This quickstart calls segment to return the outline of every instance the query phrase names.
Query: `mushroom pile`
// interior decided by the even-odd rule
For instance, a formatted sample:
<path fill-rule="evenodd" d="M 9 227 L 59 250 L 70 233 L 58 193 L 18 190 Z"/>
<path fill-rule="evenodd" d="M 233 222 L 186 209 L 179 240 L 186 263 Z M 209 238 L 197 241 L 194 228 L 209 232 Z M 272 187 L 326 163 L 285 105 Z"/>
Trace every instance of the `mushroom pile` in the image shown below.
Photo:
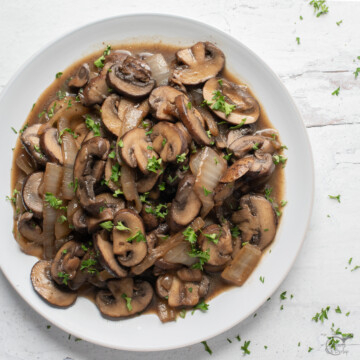
<path fill-rule="evenodd" d="M 263 250 L 274 240 L 278 221 L 275 198 L 270 198 L 267 184 L 282 156 L 277 130 L 258 128 L 260 106 L 247 87 L 233 82 L 224 77 L 225 56 L 221 50 L 210 42 L 199 42 L 189 48 L 181 49 L 170 57 L 161 53 L 131 53 L 125 50 L 112 50 L 109 45 L 98 59 L 82 64 L 72 76 L 63 81 L 61 89 L 49 99 L 50 104 L 33 122 L 22 129 L 20 139 L 23 150 L 15 160 L 19 173 L 17 197 L 21 200 L 16 212 L 17 229 L 24 242 L 33 243 L 42 249 L 42 259 L 35 264 L 31 272 L 31 281 L 36 292 L 50 304 L 60 307 L 72 306 L 83 287 L 93 289 L 95 302 L 103 317 L 121 318 L 139 314 L 151 305 L 156 308 L 161 321 L 174 320 L 180 310 L 199 307 L 213 291 L 212 280 L 239 286 L 245 282 L 259 261 Z"/>

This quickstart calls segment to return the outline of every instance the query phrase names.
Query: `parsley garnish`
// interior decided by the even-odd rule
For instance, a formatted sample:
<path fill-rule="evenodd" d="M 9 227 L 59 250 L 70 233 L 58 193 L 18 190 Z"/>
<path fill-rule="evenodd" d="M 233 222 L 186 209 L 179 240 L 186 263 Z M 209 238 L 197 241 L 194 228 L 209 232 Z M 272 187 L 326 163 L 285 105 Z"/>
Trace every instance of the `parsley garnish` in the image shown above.
<path fill-rule="evenodd" d="M 205 351 L 206 351 L 211 355 L 212 355 L 212 351 L 208 345 L 206 341 L 205 341 L 200 342 L 204 345 Z"/>
<path fill-rule="evenodd" d="M 250 351 L 248 350 L 249 344 L 250 346 L 251 341 L 245 341 L 243 346 L 241 346 L 241 350 L 243 350 L 244 355 L 249 354 L 250 354 Z"/>
<path fill-rule="evenodd" d="M 7 196 L 6 199 L 6 200 L 11 201 L 14 205 L 16 202 L 16 195 L 21 193 L 17 190 L 15 189 L 14 188 L 12 197 Z"/>
<path fill-rule="evenodd" d="M 308 352 L 310 352 L 314 349 L 311 347 L 310 347 L 308 348 Z"/>
<path fill-rule="evenodd" d="M 122 223 L 120 220 L 115 227 L 117 230 L 122 231 L 131 231 L 131 229 L 127 227 L 123 224 Z"/>
<path fill-rule="evenodd" d="M 236 226 L 232 228 L 231 229 L 231 233 L 232 237 L 238 237 L 240 235 L 240 231 L 238 227 Z"/>
<path fill-rule="evenodd" d="M 86 115 L 86 118 L 85 123 L 87 127 L 90 131 L 93 131 L 95 137 L 96 136 L 100 136 L 100 124 L 95 122 L 91 117 L 90 115 Z"/>
<path fill-rule="evenodd" d="M 296 37 L 296 41 L 299 46 L 300 44 L 300 37 Z"/>
<path fill-rule="evenodd" d="M 65 285 L 68 285 L 68 281 L 70 277 L 70 275 L 64 272 L 58 272 L 58 277 L 62 279 L 62 283 Z"/>
<path fill-rule="evenodd" d="M 58 199 L 56 196 L 49 192 L 48 191 L 45 195 L 45 202 L 47 202 L 52 208 L 57 209 L 64 209 L 66 208 L 62 206 L 62 200 Z"/>
<path fill-rule="evenodd" d="M 104 66 L 105 56 L 110 54 L 111 46 L 109 45 L 108 44 L 104 52 L 103 53 L 98 59 L 94 61 L 94 65 L 98 68 L 103 68 Z"/>
<path fill-rule="evenodd" d="M 231 127 L 228 129 L 233 130 L 238 129 L 242 127 L 245 123 L 247 119 L 245 118 L 243 118 L 239 124 Z"/>
<path fill-rule="evenodd" d="M 187 108 L 190 109 L 192 108 L 192 106 L 191 102 L 188 102 L 187 104 Z"/>
<path fill-rule="evenodd" d="M 72 135 L 74 139 L 75 139 L 79 136 L 75 134 L 73 130 L 69 128 L 64 128 L 66 129 L 61 130 L 58 138 L 58 143 L 61 144 L 62 144 L 62 140 L 61 138 L 65 132 L 67 132 Z"/>
<path fill-rule="evenodd" d="M 145 208 L 145 212 L 153 214 L 160 218 L 165 219 L 165 218 L 168 213 L 167 205 L 165 204 L 159 204 L 155 207 L 155 211 L 151 206 Z"/>
<path fill-rule="evenodd" d="M 318 322 L 320 320 L 323 324 L 324 320 L 324 319 L 328 319 L 328 311 L 330 310 L 330 306 L 328 306 L 324 309 L 322 308 L 320 313 L 316 313 L 314 317 L 311 319 L 314 320 L 316 322 Z"/>
<path fill-rule="evenodd" d="M 11 126 L 12 131 L 16 134 L 17 134 L 17 130 L 16 130 L 12 127 Z"/>
<path fill-rule="evenodd" d="M 186 154 L 184 153 L 181 154 L 176 156 L 177 162 L 177 163 L 181 163 L 185 161 L 186 159 Z"/>
<path fill-rule="evenodd" d="M 280 164 L 280 163 L 285 164 L 287 160 L 287 158 L 282 155 L 273 155 L 273 161 L 275 165 Z"/>
<path fill-rule="evenodd" d="M 210 258 L 210 252 L 208 248 L 205 252 L 199 250 L 194 247 L 192 247 L 191 251 L 188 253 L 190 257 L 194 257 L 198 258 L 199 262 L 192 265 L 193 270 L 194 269 L 198 269 L 203 270 L 203 267 L 204 263 L 208 262 Z"/>
<path fill-rule="evenodd" d="M 67 222 L 67 220 L 66 216 L 62 215 L 58 218 L 57 222 L 58 220 L 58 223 L 63 224 L 66 220 Z"/>
<path fill-rule="evenodd" d="M 213 92 L 213 99 L 212 97 L 213 102 L 209 102 L 207 101 L 203 102 L 205 103 L 213 109 L 224 113 L 227 118 L 231 113 L 233 111 L 236 109 L 236 105 L 234 105 L 230 104 L 225 101 L 225 96 L 218 90 L 214 91 Z"/>
<path fill-rule="evenodd" d="M 285 291 L 280 294 L 280 299 L 283 300 L 287 299 L 286 295 L 287 291 Z"/>
<path fill-rule="evenodd" d="M 119 189 L 115 190 L 115 191 L 113 195 L 113 197 L 117 198 L 118 196 L 123 194 L 123 191 Z"/>
<path fill-rule="evenodd" d="M 326 4 L 326 0 L 311 0 L 309 4 L 313 6 L 314 8 L 314 13 L 316 13 L 316 17 L 318 17 L 324 14 L 328 13 L 328 7 Z"/>
<path fill-rule="evenodd" d="M 341 202 L 340 199 L 341 195 L 340 194 L 336 196 L 330 195 L 327 196 L 331 199 L 334 199 L 338 201 L 340 203 Z"/>
<path fill-rule="evenodd" d="M 208 310 L 209 306 L 209 304 L 207 304 L 204 301 L 200 302 L 193 308 L 193 309 L 192 313 L 193 315 L 196 310 L 200 310 L 204 312 Z"/>
<path fill-rule="evenodd" d="M 158 187 L 160 191 L 164 191 L 165 189 L 165 184 L 166 186 L 165 182 L 163 182 L 159 184 Z"/>
<path fill-rule="evenodd" d="M 83 260 L 81 263 L 80 271 L 87 269 L 87 272 L 91 274 L 93 274 L 97 273 L 97 270 L 93 267 L 97 264 L 97 260 L 93 259 L 89 258 L 91 259 Z"/>
<path fill-rule="evenodd" d="M 214 234 L 209 234 L 203 233 L 203 234 L 207 239 L 216 244 L 218 244 L 220 236 L 220 234 L 212 233 Z"/>
<path fill-rule="evenodd" d="M 120 139 L 118 143 L 118 146 L 121 148 L 125 147 L 124 146 L 123 140 Z"/>
<path fill-rule="evenodd" d="M 197 240 L 197 236 L 194 230 L 193 230 L 190 226 L 186 228 L 186 229 L 183 233 L 184 236 L 186 241 L 190 242 L 190 244 L 195 244 Z"/>
<path fill-rule="evenodd" d="M 63 72 L 60 72 L 56 73 L 56 79 L 60 78 L 63 74 Z"/>
<path fill-rule="evenodd" d="M 259 281 L 260 279 L 260 282 L 264 283 L 265 279 L 263 276 L 260 276 Z"/>
<path fill-rule="evenodd" d="M 335 310 L 336 313 L 340 313 L 341 315 L 342 312 L 339 306 L 337 306 L 337 308 Z"/>
<path fill-rule="evenodd" d="M 339 87 L 331 93 L 333 94 L 331 95 L 335 95 L 338 96 L 340 91 L 340 87 Z"/>
<path fill-rule="evenodd" d="M 59 100 L 61 100 L 66 97 L 66 93 L 67 92 L 63 91 L 60 90 L 56 92 L 56 96 L 57 96 Z"/>
<path fill-rule="evenodd" d="M 108 231 L 111 231 L 113 229 L 114 225 L 112 221 L 105 221 L 107 222 L 100 223 L 100 227 Z"/>
<path fill-rule="evenodd" d="M 142 232 L 140 230 L 136 232 L 135 235 L 132 236 L 126 239 L 127 242 L 132 242 L 134 240 L 137 242 L 144 241 L 142 242 L 146 242 L 146 239 Z"/>
<path fill-rule="evenodd" d="M 116 154 L 114 150 L 110 152 L 108 156 L 109 158 L 114 159 L 115 159 L 116 155 Z"/>
<path fill-rule="evenodd" d="M 18 132 L 22 134 L 28 127 L 30 125 L 26 124 L 25 123 L 24 127 Z"/>
<path fill-rule="evenodd" d="M 68 186 L 71 188 L 72 187 L 74 191 L 74 193 L 75 193 L 78 187 L 78 180 L 76 177 L 75 182 L 74 184 L 74 182 L 70 182 L 70 184 Z"/>
<path fill-rule="evenodd" d="M 111 169 L 111 173 L 110 180 L 111 180 L 116 183 L 119 181 L 119 177 L 121 176 L 120 166 L 119 163 L 114 164 Z"/>
<path fill-rule="evenodd" d="M 203 186 L 202 186 L 205 196 L 207 196 L 213 192 L 209 190 L 208 190 Z"/>
<path fill-rule="evenodd" d="M 337 26 L 341 26 L 340 25 L 343 21 L 344 20 L 339 20 L 341 21 L 336 22 Z"/>
<path fill-rule="evenodd" d="M 154 155 L 152 158 L 148 160 L 147 169 L 148 170 L 152 172 L 157 173 L 157 172 L 161 167 L 162 160 L 161 158 L 157 159 L 156 158 Z"/>
<path fill-rule="evenodd" d="M 126 304 L 126 306 L 129 312 L 133 310 L 131 309 L 133 309 L 131 304 L 132 298 L 128 297 L 127 296 L 124 292 L 121 296 L 124 300 L 125 298 Z"/>

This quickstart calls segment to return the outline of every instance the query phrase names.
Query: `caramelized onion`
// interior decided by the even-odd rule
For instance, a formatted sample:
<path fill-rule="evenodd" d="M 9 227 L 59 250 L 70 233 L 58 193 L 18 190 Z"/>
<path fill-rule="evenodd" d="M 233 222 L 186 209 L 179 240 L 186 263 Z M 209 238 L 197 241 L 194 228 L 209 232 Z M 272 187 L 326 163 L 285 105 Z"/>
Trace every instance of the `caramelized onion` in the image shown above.
<path fill-rule="evenodd" d="M 147 269 L 153 265 L 158 259 L 162 257 L 170 250 L 176 246 L 183 242 L 184 239 L 183 230 L 175 234 L 165 241 L 160 245 L 153 249 L 145 259 L 139 264 L 131 268 L 132 274 L 138 275 L 142 273 Z M 193 221 L 190 225 L 195 232 L 199 230 L 204 226 L 204 222 L 202 218 L 198 217 Z"/>
<path fill-rule="evenodd" d="M 197 258 L 188 256 L 191 249 L 190 243 L 185 241 L 183 241 L 168 251 L 163 258 L 165 261 L 174 264 L 182 264 L 188 266 L 190 266 L 198 262 Z"/>
<path fill-rule="evenodd" d="M 16 159 L 16 165 L 27 175 L 31 174 L 32 173 L 36 170 L 36 165 L 33 160 L 32 160 L 28 154 L 23 152 L 24 153 L 19 154 Z"/>
<path fill-rule="evenodd" d="M 157 299 L 156 308 L 157 314 L 162 323 L 163 323 L 176 320 L 176 313 L 174 309 L 169 306 L 166 300 L 160 299 L 159 298 Z"/>
<path fill-rule="evenodd" d="M 163 85 L 167 85 L 168 83 L 168 79 L 170 75 L 170 70 L 168 65 L 163 55 L 161 54 L 154 54 L 154 55 L 147 57 L 146 57 L 145 61 L 149 66 L 151 71 L 151 75 L 153 79 L 155 79 L 157 87 L 158 86 Z"/>

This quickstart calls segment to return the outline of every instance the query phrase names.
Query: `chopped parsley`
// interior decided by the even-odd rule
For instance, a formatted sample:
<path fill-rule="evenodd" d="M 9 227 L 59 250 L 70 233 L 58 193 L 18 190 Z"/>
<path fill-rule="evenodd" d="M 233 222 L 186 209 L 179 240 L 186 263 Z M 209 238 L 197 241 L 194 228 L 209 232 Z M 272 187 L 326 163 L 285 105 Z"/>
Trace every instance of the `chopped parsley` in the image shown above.
<path fill-rule="evenodd" d="M 192 109 L 192 105 L 191 102 L 188 102 L 187 105 L 186 105 L 188 109 Z"/>
<path fill-rule="evenodd" d="M 336 22 L 337 26 L 340 26 L 343 21 L 344 20 L 339 20 L 341 21 Z"/>
<path fill-rule="evenodd" d="M 56 92 L 56 95 L 60 101 L 61 100 L 64 99 L 66 96 L 67 95 L 65 91 L 62 91 L 60 90 Z"/>
<path fill-rule="evenodd" d="M 212 355 L 212 351 L 208 345 L 206 341 L 205 341 L 200 342 L 204 345 L 205 351 L 209 353 L 211 355 Z"/>
<path fill-rule="evenodd" d="M 275 165 L 281 164 L 279 163 L 285 164 L 287 160 L 287 158 L 282 155 L 275 154 L 274 156 L 273 154 L 273 161 Z"/>
<path fill-rule="evenodd" d="M 239 341 L 237 342 L 241 342 L 241 338 L 238 334 L 235 338 Z"/>
<path fill-rule="evenodd" d="M 339 306 L 338 305 L 336 309 L 335 307 L 335 312 L 341 314 L 342 312 Z"/>
<path fill-rule="evenodd" d="M 316 17 L 320 17 L 320 16 L 325 14 L 328 13 L 328 7 L 326 4 L 326 0 L 311 0 L 309 4 L 310 6 L 311 4 L 314 8 L 314 13 L 316 13 Z"/>
<path fill-rule="evenodd" d="M 300 44 L 300 37 L 296 37 L 296 41 L 299 46 Z"/>
<path fill-rule="evenodd" d="M 341 195 L 340 194 L 336 196 L 330 195 L 327 196 L 331 199 L 334 199 L 338 201 L 340 203 L 341 203 L 340 199 Z"/>
<path fill-rule="evenodd" d="M 356 80 L 359 75 L 360 71 L 360 67 L 359 67 L 357 68 L 356 68 L 355 72 L 353 73 L 355 76 L 355 78 Z"/>
<path fill-rule="evenodd" d="M 193 265 L 192 266 L 193 269 L 198 269 L 203 270 L 203 265 L 210 260 L 210 252 L 208 248 L 206 251 L 201 251 L 197 249 L 193 246 L 190 252 L 188 253 L 190 257 L 194 257 L 198 258 L 199 261 Z"/>
<path fill-rule="evenodd" d="M 63 74 L 63 72 L 60 72 L 56 73 L 55 77 L 57 78 L 55 79 L 59 79 Z"/>
<path fill-rule="evenodd" d="M 196 244 L 197 240 L 197 236 L 194 230 L 189 226 L 190 227 L 187 227 L 183 233 L 184 237 L 185 235 L 185 240 L 189 242 L 191 244 Z"/>
<path fill-rule="evenodd" d="M 226 154 L 228 155 L 223 155 L 223 158 L 228 161 L 229 161 L 231 157 L 233 154 L 231 153 Z"/>
<path fill-rule="evenodd" d="M 308 348 L 308 352 L 310 352 L 314 349 L 311 347 L 310 347 Z"/>
<path fill-rule="evenodd" d="M 122 148 L 124 147 L 124 144 L 122 139 L 120 139 L 117 144 L 118 144 L 119 147 Z"/>
<path fill-rule="evenodd" d="M 248 118 L 243 118 L 239 124 L 231 127 L 228 129 L 233 130 L 238 129 L 242 127 L 245 123 L 247 119 Z"/>
<path fill-rule="evenodd" d="M 231 229 L 231 233 L 232 237 L 238 237 L 240 235 L 240 231 L 238 227 L 236 226 L 232 228 Z"/>
<path fill-rule="evenodd" d="M 63 224 L 66 220 L 67 222 L 67 220 L 66 216 L 62 215 L 57 219 L 58 223 Z"/>
<path fill-rule="evenodd" d="M 145 133 L 146 137 L 147 136 L 153 133 L 153 129 L 150 130 Z"/>
<path fill-rule="evenodd" d="M 206 189 L 205 186 L 202 186 L 205 196 L 207 196 L 213 192 L 211 191 Z"/>
<path fill-rule="evenodd" d="M 163 182 L 159 184 L 158 187 L 160 191 L 164 191 L 165 189 L 165 184 L 166 186 L 165 182 Z"/>
<path fill-rule="evenodd" d="M 241 350 L 243 350 L 243 354 L 246 355 L 248 354 L 249 356 L 250 352 L 248 349 L 249 345 L 250 345 L 251 341 L 245 341 L 243 346 L 241 346 Z"/>
<path fill-rule="evenodd" d="M 204 312 L 208 310 L 209 306 L 209 304 L 207 304 L 203 301 L 201 302 L 200 302 L 195 306 L 194 307 L 192 313 L 193 315 L 196 310 L 200 310 Z"/>
<path fill-rule="evenodd" d="M 116 154 L 114 150 L 110 152 L 108 156 L 109 158 L 114 159 L 115 159 L 116 155 Z"/>
<path fill-rule="evenodd" d="M 65 207 L 61 205 L 63 204 L 62 200 L 57 198 L 56 196 L 49 192 L 48 191 L 45 195 L 45 202 L 47 202 L 52 208 L 57 209 L 65 209 Z"/>
<path fill-rule="evenodd" d="M 94 266 L 97 264 L 97 260 L 90 258 L 91 259 L 83 260 L 81 263 L 80 270 L 82 271 L 86 269 L 89 274 L 94 274 L 98 272 Z"/>
<path fill-rule="evenodd" d="M 259 143 L 257 142 L 253 145 L 252 150 L 256 150 L 255 151 L 259 149 Z"/>
<path fill-rule="evenodd" d="M 178 175 L 177 175 L 174 177 L 173 178 L 170 174 L 167 179 L 168 179 L 168 180 L 171 184 L 177 179 Z"/>
<path fill-rule="evenodd" d="M 94 65 L 98 68 L 103 68 L 104 66 L 105 56 L 110 54 L 111 46 L 109 45 L 108 44 L 104 52 L 103 53 L 98 59 L 94 61 Z"/>
<path fill-rule="evenodd" d="M 187 310 L 183 309 L 179 312 L 179 316 L 184 319 L 186 316 L 186 311 Z"/>
<path fill-rule="evenodd" d="M 68 285 L 68 281 L 70 277 L 70 275 L 64 272 L 58 272 L 58 277 L 62 279 L 62 283 L 65 285 Z"/>
<path fill-rule="evenodd" d="M 166 204 L 158 204 L 155 208 L 154 210 L 152 206 L 150 206 L 145 208 L 146 213 L 150 213 L 155 215 L 160 218 L 165 219 L 165 218 L 168 213 L 168 209 Z"/>
<path fill-rule="evenodd" d="M 265 279 L 263 276 L 260 276 L 259 281 L 260 279 L 260 282 L 264 283 Z"/>
<path fill-rule="evenodd" d="M 283 208 L 284 207 L 287 205 L 288 201 L 284 200 L 281 200 L 280 204 Z"/>
<path fill-rule="evenodd" d="M 236 109 L 236 105 L 230 104 L 225 101 L 225 96 L 219 90 L 213 91 L 213 99 L 212 97 L 213 102 L 204 101 L 209 106 L 214 110 L 216 110 L 224 113 L 227 118 L 231 113 L 233 111 Z"/>
<path fill-rule="evenodd" d="M 134 235 L 126 239 L 127 242 L 132 242 L 134 240 L 137 242 L 142 242 L 140 241 L 146 242 L 146 239 L 142 232 L 139 229 Z"/>
<path fill-rule="evenodd" d="M 270 196 L 273 190 L 271 187 L 267 187 L 265 190 L 265 198 L 271 203 L 273 203 L 274 200 Z"/>
<path fill-rule="evenodd" d="M 12 131 L 16 134 L 17 134 L 17 130 L 16 130 L 12 127 L 11 126 Z"/>
<path fill-rule="evenodd" d="M 112 221 L 108 221 L 100 223 L 100 227 L 108 231 L 111 231 L 113 229 L 114 225 Z"/>
<path fill-rule="evenodd" d="M 117 198 L 118 196 L 123 194 L 123 191 L 119 189 L 115 190 L 115 191 L 113 195 L 113 197 Z"/>
<path fill-rule="evenodd" d="M 6 196 L 6 200 L 10 201 L 14 204 L 16 204 L 16 195 L 21 193 L 18 190 L 14 189 L 13 192 L 12 197 Z"/>
<path fill-rule="evenodd" d="M 212 233 L 214 234 L 209 234 L 203 233 L 204 236 L 210 241 L 216 244 L 218 244 L 220 236 L 220 234 Z"/>
<path fill-rule="evenodd" d="M 117 163 L 111 167 L 111 173 L 110 180 L 116 183 L 118 182 L 121 175 L 120 167 L 119 163 Z"/>
<path fill-rule="evenodd" d="M 330 310 L 330 306 L 328 306 L 324 309 L 323 307 L 320 312 L 321 313 L 316 313 L 312 319 L 313 320 L 316 322 L 321 321 L 323 323 L 325 319 L 328 319 L 328 311 Z"/>
<path fill-rule="evenodd" d="M 75 178 L 75 182 L 70 182 L 70 184 L 68 186 L 71 188 L 73 188 L 74 192 L 75 193 L 78 187 L 78 180 L 79 179 Z"/>
<path fill-rule="evenodd" d="M 286 295 L 287 291 L 285 291 L 280 294 L 280 299 L 283 300 L 287 299 Z"/>
<path fill-rule="evenodd" d="M 181 163 L 185 161 L 186 159 L 186 154 L 184 153 L 181 154 L 176 156 L 177 162 L 177 163 Z"/>
<path fill-rule="evenodd" d="M 91 117 L 90 115 L 86 115 L 85 123 L 87 127 L 90 131 L 93 131 L 95 137 L 96 136 L 100 136 L 100 124 L 95 122 Z"/>
<path fill-rule="evenodd" d="M 27 129 L 29 125 L 27 124 L 25 124 L 23 128 L 20 130 L 19 131 L 20 135 L 21 134 Z"/>
<path fill-rule="evenodd" d="M 75 134 L 73 130 L 69 128 L 64 128 L 66 129 L 61 130 L 58 138 L 58 143 L 61 144 L 62 144 L 62 140 L 61 138 L 65 132 L 67 132 L 72 135 L 75 140 L 78 136 L 79 135 Z"/>
<path fill-rule="evenodd" d="M 131 304 L 132 298 L 128 297 L 124 292 L 121 296 L 126 302 L 126 306 L 128 311 L 131 312 L 132 310 L 133 309 Z"/>
<path fill-rule="evenodd" d="M 162 160 L 161 158 L 157 159 L 156 158 L 154 155 L 152 158 L 148 160 L 147 169 L 148 170 L 152 172 L 157 173 L 157 172 L 161 167 Z"/>
<path fill-rule="evenodd" d="M 340 91 L 340 87 L 339 87 L 331 93 L 333 94 L 331 95 L 335 95 L 338 96 Z"/>

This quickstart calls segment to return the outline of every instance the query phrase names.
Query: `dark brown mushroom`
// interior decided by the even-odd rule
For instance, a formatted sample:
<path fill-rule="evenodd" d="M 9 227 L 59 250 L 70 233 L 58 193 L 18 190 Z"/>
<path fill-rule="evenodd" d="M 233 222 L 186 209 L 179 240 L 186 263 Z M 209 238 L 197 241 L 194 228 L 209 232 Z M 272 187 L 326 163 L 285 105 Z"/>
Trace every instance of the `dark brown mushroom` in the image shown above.
<path fill-rule="evenodd" d="M 107 222 L 108 221 L 112 221 L 114 217 L 114 214 L 112 209 L 103 207 L 105 208 L 100 209 L 99 213 L 95 216 L 89 216 L 87 219 L 87 229 L 90 234 L 94 233 L 101 229 L 101 223 Z"/>
<path fill-rule="evenodd" d="M 83 234 L 87 233 L 87 216 L 83 208 L 79 207 L 74 213 L 72 217 L 72 224 L 74 227 L 75 231 L 80 232 L 78 233 Z"/>
<path fill-rule="evenodd" d="M 186 95 L 172 87 L 168 86 L 159 86 L 152 91 L 149 98 L 149 103 L 152 109 L 155 113 L 155 117 L 160 120 L 175 121 L 178 117 L 175 104 L 175 98 L 180 95 L 185 95 L 186 103 L 190 102 Z"/>
<path fill-rule="evenodd" d="M 220 183 L 232 183 L 240 178 L 246 174 L 254 163 L 254 158 L 251 154 L 250 156 L 245 157 L 238 160 L 229 167 L 220 179 Z"/>
<path fill-rule="evenodd" d="M 240 200 L 240 210 L 233 213 L 231 220 L 236 224 L 237 224 L 242 233 L 242 241 L 257 245 L 262 250 L 272 242 L 275 236 L 277 224 L 277 217 L 272 205 L 266 198 L 260 195 L 252 194 L 246 194 Z"/>
<path fill-rule="evenodd" d="M 99 182 L 103 174 L 105 164 L 110 148 L 110 144 L 108 140 L 101 137 L 94 137 L 83 144 L 76 157 L 74 168 L 74 183 L 78 183 L 78 187 L 76 191 L 76 194 L 79 199 L 80 203 L 86 210 L 95 215 L 99 213 L 100 207 L 105 206 L 103 202 L 96 203 L 95 198 L 94 187 L 97 182 Z"/>
<path fill-rule="evenodd" d="M 202 279 L 203 275 L 200 269 L 190 269 L 186 267 L 182 267 L 184 268 L 179 269 L 176 273 L 180 280 L 187 282 L 200 282 Z"/>
<path fill-rule="evenodd" d="M 167 221 L 172 231 L 176 231 L 188 225 L 198 214 L 200 210 L 201 206 L 201 201 L 193 190 L 195 182 L 195 177 L 192 175 L 186 175 L 179 184 L 175 198 L 172 202 Z"/>
<path fill-rule="evenodd" d="M 215 223 L 204 228 L 198 240 L 198 244 L 203 252 L 209 251 L 210 258 L 206 263 L 206 265 L 220 267 L 224 267 L 227 262 L 231 259 L 231 254 L 233 249 L 232 244 L 232 239 L 228 222 L 221 227 Z M 219 272 L 219 268 L 215 269 Z"/>
<path fill-rule="evenodd" d="M 120 210 L 125 208 L 125 203 L 124 199 L 118 197 L 114 197 L 112 194 L 108 193 L 103 193 L 95 196 L 95 202 L 104 202 L 104 207 L 112 210 L 113 214 L 117 213 Z"/>
<path fill-rule="evenodd" d="M 129 267 L 139 264 L 145 257 L 147 253 L 147 245 L 145 235 L 145 231 L 142 219 L 135 211 L 128 209 L 124 209 L 117 212 L 113 221 L 115 226 L 112 232 L 113 247 L 113 251 L 121 265 Z M 117 226 L 121 223 L 126 228 L 131 230 L 118 230 Z"/>
<path fill-rule="evenodd" d="M 151 78 L 151 71 L 148 65 L 143 61 L 132 56 L 127 56 L 125 60 L 121 63 L 117 63 L 112 66 L 111 67 L 107 74 L 107 80 L 110 87 L 120 94 L 123 94 L 135 98 L 140 98 L 149 94 L 155 85 L 155 80 Z"/>
<path fill-rule="evenodd" d="M 211 145 L 212 141 L 209 137 L 203 125 L 204 121 L 201 115 L 197 109 L 193 107 L 188 107 L 186 102 L 186 98 L 182 95 L 175 98 L 175 102 L 178 113 L 181 120 L 195 141 L 200 145 Z"/>
<path fill-rule="evenodd" d="M 40 187 L 43 182 L 44 172 L 34 172 L 25 179 L 24 184 L 22 190 L 22 198 L 24 206 L 28 211 L 31 211 L 36 218 L 41 219 L 43 215 L 43 203 L 42 194 L 40 194 Z"/>
<path fill-rule="evenodd" d="M 149 175 L 143 176 L 136 182 L 136 186 L 139 193 L 145 193 L 150 191 L 155 185 L 160 175 L 160 172 L 162 171 L 157 171 L 156 173 L 152 172 L 151 171 Z"/>
<path fill-rule="evenodd" d="M 136 128 L 128 132 L 124 135 L 122 139 L 123 143 L 123 147 L 121 149 L 121 158 L 132 168 L 138 167 L 141 172 L 145 174 L 149 174 L 148 165 L 148 161 L 153 158 L 157 159 L 159 157 L 153 149 L 152 151 L 152 144 L 150 140 L 147 136 L 145 130 L 140 128 Z"/>
<path fill-rule="evenodd" d="M 186 85 L 194 85 L 202 83 L 209 79 L 214 77 L 223 69 L 225 62 L 225 57 L 222 51 L 213 44 L 209 42 L 198 42 L 190 48 L 184 49 L 177 52 L 176 56 L 179 63 L 184 64 L 176 68 L 173 72 L 173 77 L 177 80 Z"/>
<path fill-rule="evenodd" d="M 102 103 L 101 112 L 102 122 L 107 130 L 113 135 L 117 137 L 119 136 L 122 124 L 121 120 L 118 113 L 118 107 L 120 102 L 120 98 L 117 94 L 112 94 L 107 97 L 103 104 Z"/>
<path fill-rule="evenodd" d="M 56 284 L 52 279 L 50 273 L 51 263 L 50 261 L 40 260 L 33 267 L 31 271 L 31 279 L 34 290 L 45 300 L 52 305 L 60 307 L 67 307 L 71 305 L 76 301 L 77 297 L 77 293 L 68 291 L 57 286 Z"/>
<path fill-rule="evenodd" d="M 45 133 L 44 131 L 40 137 L 40 145 L 41 149 L 49 160 L 49 161 L 57 163 L 61 165 L 63 164 L 63 156 L 61 146 L 59 143 L 59 134 L 57 129 L 55 128 L 50 128 L 45 131 Z"/>
<path fill-rule="evenodd" d="M 243 136 L 238 138 L 231 143 L 228 143 L 228 147 L 229 151 L 233 153 L 235 157 L 241 158 L 248 154 L 249 152 L 260 149 L 264 152 L 270 153 L 274 153 L 275 149 L 272 145 L 270 139 L 262 136 L 256 135 L 249 135 L 247 136 Z"/>
<path fill-rule="evenodd" d="M 68 86 L 77 88 L 81 88 L 85 86 L 89 80 L 90 76 L 90 71 L 89 66 L 86 62 L 79 67 L 79 68 L 76 73 L 71 79 L 68 84 Z"/>
<path fill-rule="evenodd" d="M 105 229 L 93 235 L 95 249 L 99 252 L 99 260 L 102 266 L 113 275 L 117 277 L 122 278 L 127 276 L 127 271 L 123 268 L 120 265 L 116 259 L 113 250 L 113 246 L 109 239 L 109 234 Z"/>
<path fill-rule="evenodd" d="M 148 231 L 150 231 L 158 227 L 159 225 L 159 220 L 157 216 L 153 213 L 145 211 L 153 208 L 152 207 L 151 205 L 144 204 L 144 205 L 140 214 L 142 219 L 144 223 L 145 229 Z"/>
<path fill-rule="evenodd" d="M 22 214 L 18 222 L 18 230 L 22 236 L 26 238 L 28 240 L 37 243 L 41 243 L 43 242 L 42 231 L 41 227 L 34 221 L 33 220 L 34 215 L 33 213 L 25 212 L 26 213 Z"/>
<path fill-rule="evenodd" d="M 124 279 L 108 280 L 107 285 L 109 290 L 101 290 L 96 297 L 95 302 L 102 314 L 106 316 L 118 318 L 131 316 L 139 313 L 145 310 L 152 300 L 153 294 L 153 290 L 151 286 L 147 281 L 135 280 L 132 278 L 126 278 Z"/>
<path fill-rule="evenodd" d="M 171 162 L 176 161 L 178 155 L 185 153 L 187 149 L 187 141 L 183 136 L 181 130 L 175 125 L 171 123 L 163 121 L 158 123 L 152 128 L 152 132 L 150 136 L 153 144 L 153 148 L 160 156 L 164 162 Z"/>
<path fill-rule="evenodd" d="M 119 163 L 116 160 L 109 157 L 106 162 L 105 169 L 104 178 L 106 182 L 106 184 L 112 191 L 121 190 L 121 167 Z"/>
<path fill-rule="evenodd" d="M 231 183 L 220 183 L 215 187 L 213 201 L 214 199 L 215 206 L 222 206 L 225 200 L 229 198 L 233 193 L 235 188 L 234 186 L 234 182 L 229 182 Z"/>
<path fill-rule="evenodd" d="M 210 108 L 216 115 L 230 123 L 238 125 L 241 124 L 250 124 L 256 122 L 260 114 L 260 107 L 255 98 L 251 95 L 246 86 L 235 84 L 223 78 L 219 79 L 214 77 L 206 82 L 203 88 L 203 96 Z M 224 97 L 224 101 L 228 104 L 234 106 L 234 108 L 229 115 L 222 111 L 214 109 L 212 105 L 214 102 L 214 94 L 218 92 Z"/>
<path fill-rule="evenodd" d="M 47 162 L 47 159 L 42 150 L 40 147 L 40 137 L 37 135 L 39 130 L 41 126 L 41 124 L 37 124 L 30 126 L 24 130 L 21 136 L 21 141 L 25 148 L 25 149 L 34 160 L 39 164 L 43 166 L 45 166 Z"/>

